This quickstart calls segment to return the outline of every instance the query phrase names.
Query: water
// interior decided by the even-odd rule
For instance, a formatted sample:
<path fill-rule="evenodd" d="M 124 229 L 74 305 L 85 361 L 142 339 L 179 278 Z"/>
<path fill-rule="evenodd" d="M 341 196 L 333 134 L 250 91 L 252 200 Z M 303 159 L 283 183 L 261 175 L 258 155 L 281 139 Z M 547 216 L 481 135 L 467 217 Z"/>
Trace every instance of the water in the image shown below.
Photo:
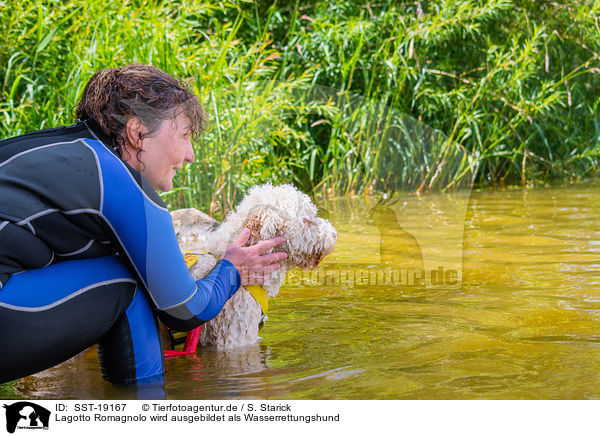
<path fill-rule="evenodd" d="M 335 251 L 327 260 L 320 276 L 295 274 L 270 305 L 269 320 L 261 331 L 262 343 L 230 352 L 202 350 L 192 357 L 167 360 L 168 379 L 165 387 L 136 389 L 114 387 L 100 378 L 93 348 L 57 367 L 4 388 L 0 394 L 13 398 L 103 398 L 234 399 L 238 398 L 293 399 L 569 399 L 600 398 L 600 222 L 600 185 L 545 189 L 488 191 L 445 195 L 401 195 L 394 204 L 376 207 L 378 198 L 339 199 L 325 204 L 340 236 Z"/>

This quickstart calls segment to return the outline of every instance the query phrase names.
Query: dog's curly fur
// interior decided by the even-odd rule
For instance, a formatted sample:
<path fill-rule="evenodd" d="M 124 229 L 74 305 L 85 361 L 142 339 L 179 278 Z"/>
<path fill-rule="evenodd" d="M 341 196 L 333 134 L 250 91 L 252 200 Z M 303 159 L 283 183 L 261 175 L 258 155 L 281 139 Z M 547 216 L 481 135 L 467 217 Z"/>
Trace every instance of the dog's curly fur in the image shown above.
<path fill-rule="evenodd" d="M 328 220 L 317 217 L 317 209 L 308 196 L 290 184 L 278 185 L 265 184 L 251 188 L 236 209 L 228 214 L 224 222 L 218 227 L 204 219 L 204 222 L 187 242 L 188 247 L 206 250 L 217 258 L 221 257 L 228 245 L 235 240 L 245 226 L 251 230 L 249 245 L 281 235 L 286 241 L 270 251 L 282 251 L 287 253 L 288 257 L 280 262 L 281 268 L 263 285 L 269 297 L 276 295 L 289 270 L 297 266 L 303 268 L 316 267 L 323 257 L 332 251 L 337 237 L 337 232 Z M 200 341 L 201 345 L 222 348 L 230 348 L 255 343 L 258 339 L 258 331 L 261 318 L 261 309 L 249 292 L 242 287 L 227 303 L 219 315 L 204 325 L 201 332 Z M 203 262 L 191 270 L 195 277 L 200 278 L 206 274 L 215 263 Z M 175 211 L 173 220 L 175 225 L 186 226 L 177 215 Z"/>

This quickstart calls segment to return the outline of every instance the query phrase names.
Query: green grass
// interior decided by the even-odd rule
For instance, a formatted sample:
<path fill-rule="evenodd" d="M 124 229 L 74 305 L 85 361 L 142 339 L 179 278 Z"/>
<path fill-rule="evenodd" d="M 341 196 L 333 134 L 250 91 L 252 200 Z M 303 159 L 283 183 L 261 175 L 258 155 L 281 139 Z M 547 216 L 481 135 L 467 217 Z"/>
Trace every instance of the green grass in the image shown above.
<path fill-rule="evenodd" d="M 569 180 L 597 176 L 600 131 L 598 114 L 600 41 L 597 21 L 600 4 L 594 1 L 537 2 L 532 0 L 484 0 L 431 2 L 323 0 L 266 2 L 236 1 L 32 1 L 0 1 L 0 137 L 9 137 L 33 130 L 74 122 L 73 108 L 88 78 L 98 69 L 136 62 L 151 63 L 174 75 L 189 79 L 210 115 L 210 126 L 196 145 L 196 161 L 176 177 L 176 189 L 163 195 L 170 207 L 197 207 L 220 217 L 231 208 L 249 186 L 269 180 L 276 183 L 288 181 L 313 194 L 346 195 L 393 189 L 427 191 L 452 189 L 473 184 L 508 183 L 532 184 L 556 180 Z"/>
<path fill-rule="evenodd" d="M 17 382 L 15 381 L 10 381 L 12 382 L 8 382 L 0 384 L 0 399 L 5 399 L 20 398 L 15 390 L 17 386 Z"/>

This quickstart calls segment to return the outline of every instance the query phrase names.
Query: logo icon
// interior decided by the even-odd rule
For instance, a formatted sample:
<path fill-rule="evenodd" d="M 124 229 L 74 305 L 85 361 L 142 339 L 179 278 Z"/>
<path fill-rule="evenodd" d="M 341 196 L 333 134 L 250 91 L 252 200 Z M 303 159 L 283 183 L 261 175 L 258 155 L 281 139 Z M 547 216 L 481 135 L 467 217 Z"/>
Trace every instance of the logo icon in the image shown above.
<path fill-rule="evenodd" d="M 8 406 L 6 405 L 2 406 L 6 409 L 6 428 L 9 433 L 14 433 L 16 428 L 23 429 L 48 429 L 50 415 L 50 411 L 41 406 L 31 402 L 21 401 Z"/>

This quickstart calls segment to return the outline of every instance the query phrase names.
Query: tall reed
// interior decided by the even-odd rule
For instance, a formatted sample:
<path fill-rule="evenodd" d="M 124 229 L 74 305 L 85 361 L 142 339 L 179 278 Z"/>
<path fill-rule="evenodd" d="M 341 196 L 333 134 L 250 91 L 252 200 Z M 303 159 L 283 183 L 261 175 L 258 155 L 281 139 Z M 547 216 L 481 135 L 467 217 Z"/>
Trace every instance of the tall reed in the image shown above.
<path fill-rule="evenodd" d="M 151 63 L 174 75 L 189 79 L 210 115 L 210 126 L 195 146 L 197 160 L 176 177 L 176 189 L 163 195 L 170 207 L 198 207 L 220 217 L 231 208 L 249 186 L 265 181 L 292 182 L 307 192 L 346 195 L 393 189 L 424 191 L 451 189 L 474 183 L 532 183 L 597 176 L 600 131 L 598 113 L 600 47 L 597 22 L 600 4 L 590 0 L 555 3 L 530 0 L 474 0 L 357 2 L 349 0 L 323 0 L 259 2 L 238 1 L 214 3 L 206 1 L 157 2 L 152 0 L 114 1 L 3 0 L 0 9 L 0 138 L 75 121 L 72 109 L 90 75 L 102 68 L 136 62 Z"/>

